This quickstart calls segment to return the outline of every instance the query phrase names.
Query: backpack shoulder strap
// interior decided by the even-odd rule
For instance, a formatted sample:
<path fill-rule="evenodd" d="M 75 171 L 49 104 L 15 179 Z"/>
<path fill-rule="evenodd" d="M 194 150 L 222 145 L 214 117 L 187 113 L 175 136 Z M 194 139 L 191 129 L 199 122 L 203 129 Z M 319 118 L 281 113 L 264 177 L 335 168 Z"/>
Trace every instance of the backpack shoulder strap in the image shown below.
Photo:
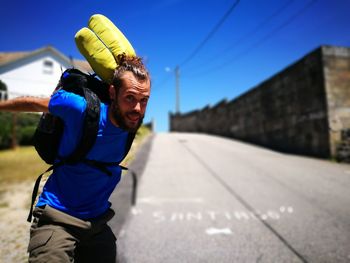
<path fill-rule="evenodd" d="M 32 193 L 32 197 L 31 201 L 30 210 L 28 215 L 27 220 L 29 223 L 32 221 L 32 217 L 33 213 L 34 205 L 38 192 L 41 180 L 43 175 L 51 171 L 64 163 L 60 162 L 55 164 L 54 164 L 49 167 L 46 171 L 39 175 L 35 182 Z"/>
<path fill-rule="evenodd" d="M 133 142 L 136 135 L 136 133 L 133 133 L 129 132 L 128 135 L 125 147 L 125 152 L 123 160 L 126 157 L 129 152 Z"/>
<path fill-rule="evenodd" d="M 74 151 L 68 156 L 64 157 L 60 156 L 59 158 L 64 162 L 69 163 L 76 163 L 84 159 L 85 156 L 89 151 L 95 143 L 99 127 L 100 111 L 100 104 L 101 102 L 98 95 L 89 87 L 96 86 L 96 89 L 102 85 L 102 82 L 89 75 L 84 73 L 79 70 L 74 68 L 68 69 L 62 74 L 59 85 L 62 89 L 79 95 L 86 99 L 86 106 L 84 120 L 83 118 L 82 136 L 80 140 L 77 144 Z M 94 81 L 94 85 L 90 83 Z"/>
<path fill-rule="evenodd" d="M 99 127 L 100 111 L 100 101 L 96 94 L 89 89 L 83 88 L 84 95 L 87 104 L 85 112 L 84 122 L 83 123 L 82 136 L 80 140 L 72 154 L 62 160 L 68 163 L 75 163 L 80 161 L 84 159 L 86 155 L 95 143 L 97 136 Z"/>

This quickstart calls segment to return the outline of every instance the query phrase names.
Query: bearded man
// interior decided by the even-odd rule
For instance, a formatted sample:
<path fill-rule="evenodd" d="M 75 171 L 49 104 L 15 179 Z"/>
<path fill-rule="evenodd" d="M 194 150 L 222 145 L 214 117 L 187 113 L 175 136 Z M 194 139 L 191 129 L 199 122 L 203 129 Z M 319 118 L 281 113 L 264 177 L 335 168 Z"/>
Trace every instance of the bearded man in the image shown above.
<path fill-rule="evenodd" d="M 116 238 L 107 223 L 115 214 L 108 199 L 121 179 L 121 167 L 116 165 L 107 166 L 110 176 L 95 167 L 82 162 L 74 164 L 64 164 L 54 169 L 44 186 L 33 213 L 34 218 L 30 232 L 30 240 L 28 248 L 30 262 L 116 262 Z M 125 145 L 130 132 L 136 133 L 142 122 L 150 95 L 150 77 L 140 57 L 121 56 L 118 67 L 115 71 L 113 80 L 109 87 L 110 104 L 101 103 L 99 126 L 96 142 L 85 158 L 106 163 L 119 163 L 124 156 Z M 49 112 L 63 120 L 64 129 L 58 152 L 58 156 L 67 156 L 73 151 L 81 137 L 85 110 L 87 104 L 84 98 L 76 94 L 59 89 L 49 98 L 23 97 L 5 101 L 0 103 L 0 110 L 7 111 Z"/>

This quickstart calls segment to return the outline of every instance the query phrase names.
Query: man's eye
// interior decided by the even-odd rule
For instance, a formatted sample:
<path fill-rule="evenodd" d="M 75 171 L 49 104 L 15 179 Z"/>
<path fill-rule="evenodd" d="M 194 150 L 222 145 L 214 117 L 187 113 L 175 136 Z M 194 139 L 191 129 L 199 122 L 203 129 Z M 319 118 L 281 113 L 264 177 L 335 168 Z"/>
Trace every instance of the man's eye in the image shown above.
<path fill-rule="evenodd" d="M 132 96 L 127 96 L 126 99 L 128 102 L 133 102 L 134 101 L 134 97 Z"/>

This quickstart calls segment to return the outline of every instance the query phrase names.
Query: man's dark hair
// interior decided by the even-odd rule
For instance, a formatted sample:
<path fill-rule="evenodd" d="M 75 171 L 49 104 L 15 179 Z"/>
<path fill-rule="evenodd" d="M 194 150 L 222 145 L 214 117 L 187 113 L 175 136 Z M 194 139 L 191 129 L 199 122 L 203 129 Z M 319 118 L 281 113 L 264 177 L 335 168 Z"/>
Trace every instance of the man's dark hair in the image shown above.
<path fill-rule="evenodd" d="M 127 56 L 124 54 L 120 54 L 122 55 L 118 55 L 117 59 L 118 63 L 118 67 L 115 71 L 112 83 L 117 90 L 122 84 L 122 79 L 121 79 L 124 73 L 124 72 L 129 71 L 133 73 L 137 80 L 142 81 L 150 80 L 150 76 L 149 73 L 143 63 L 141 58 L 136 56 Z"/>

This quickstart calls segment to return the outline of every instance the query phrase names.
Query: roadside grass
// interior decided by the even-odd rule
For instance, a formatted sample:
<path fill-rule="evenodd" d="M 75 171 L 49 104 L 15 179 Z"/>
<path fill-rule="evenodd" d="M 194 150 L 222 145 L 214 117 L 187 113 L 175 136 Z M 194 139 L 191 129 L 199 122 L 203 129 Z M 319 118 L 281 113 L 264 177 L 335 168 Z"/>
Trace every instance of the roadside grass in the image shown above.
<path fill-rule="evenodd" d="M 32 179 L 35 180 L 38 175 L 44 171 L 49 167 L 45 162 L 40 159 L 33 146 L 22 146 L 17 148 L 14 150 L 6 150 L 0 151 L 0 185 L 6 184 L 10 183 L 10 184 Z"/>

